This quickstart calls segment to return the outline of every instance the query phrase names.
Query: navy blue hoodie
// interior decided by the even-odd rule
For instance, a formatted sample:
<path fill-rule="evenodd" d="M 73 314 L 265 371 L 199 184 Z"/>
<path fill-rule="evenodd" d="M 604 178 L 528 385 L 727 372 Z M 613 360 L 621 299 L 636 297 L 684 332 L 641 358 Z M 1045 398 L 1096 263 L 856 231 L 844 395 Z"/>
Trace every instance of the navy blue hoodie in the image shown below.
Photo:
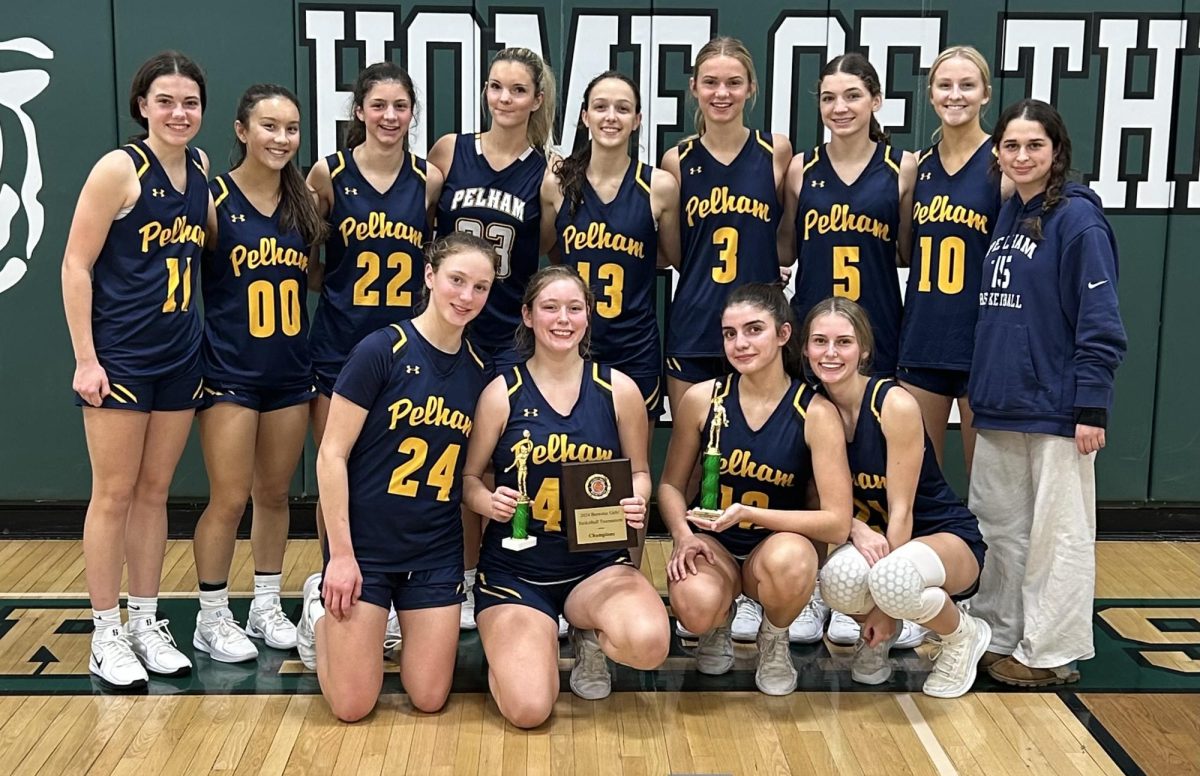
<path fill-rule="evenodd" d="M 1067 182 L 1062 200 L 1042 220 L 1042 240 L 1033 240 L 1027 220 L 1041 213 L 1044 194 L 1025 203 L 1015 194 L 1002 206 L 984 264 L 969 393 L 975 428 L 1075 436 L 1076 410 L 1111 410 L 1114 374 L 1126 351 L 1126 336 L 1119 312 L 1117 292 L 1117 246 L 1098 196 L 1086 186 Z"/>

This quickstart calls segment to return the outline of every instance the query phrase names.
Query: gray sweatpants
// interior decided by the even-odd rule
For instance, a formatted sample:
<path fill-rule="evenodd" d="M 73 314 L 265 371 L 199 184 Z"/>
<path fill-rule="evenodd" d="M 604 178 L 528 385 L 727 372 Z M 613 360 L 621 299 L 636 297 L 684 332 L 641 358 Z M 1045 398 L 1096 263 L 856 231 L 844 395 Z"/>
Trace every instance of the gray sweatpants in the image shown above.
<path fill-rule="evenodd" d="M 1012 656 L 1029 667 L 1050 668 L 1093 657 L 1092 616 L 1095 581 L 1095 454 L 1079 455 L 1073 438 L 1043 434 L 981 430 L 976 441 L 968 504 L 977 517 L 988 551 L 977 594 L 971 601 L 970 611 L 992 626 L 991 651 Z"/>

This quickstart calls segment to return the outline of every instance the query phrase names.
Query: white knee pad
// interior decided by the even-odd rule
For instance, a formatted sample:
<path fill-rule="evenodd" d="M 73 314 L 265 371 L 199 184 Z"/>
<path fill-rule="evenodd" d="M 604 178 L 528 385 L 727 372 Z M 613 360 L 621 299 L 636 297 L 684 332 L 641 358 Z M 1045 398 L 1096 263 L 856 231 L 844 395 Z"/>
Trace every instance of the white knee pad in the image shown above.
<path fill-rule="evenodd" d="M 941 587 L 945 582 L 945 568 L 936 552 L 924 543 L 911 541 L 890 553 L 872 567 L 868 577 L 869 588 L 876 605 L 889 616 L 923 624 L 935 617 L 945 605 L 946 596 Z"/>
<path fill-rule="evenodd" d="M 868 577 L 871 570 L 864 556 L 851 543 L 846 543 L 831 553 L 820 574 L 820 589 L 823 600 L 834 610 L 847 614 L 868 614 L 875 605 L 869 586 Z"/>

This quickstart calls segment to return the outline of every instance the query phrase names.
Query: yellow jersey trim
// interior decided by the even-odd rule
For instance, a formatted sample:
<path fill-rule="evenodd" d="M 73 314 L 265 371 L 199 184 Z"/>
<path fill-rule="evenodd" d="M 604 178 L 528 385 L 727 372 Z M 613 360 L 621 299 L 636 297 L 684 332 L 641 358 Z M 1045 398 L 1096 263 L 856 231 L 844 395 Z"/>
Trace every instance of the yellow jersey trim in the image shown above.
<path fill-rule="evenodd" d="M 420 169 L 417 163 L 417 158 L 414 152 L 410 152 L 410 161 L 413 171 L 420 177 L 423 182 L 427 182 L 426 173 Z"/>
<path fill-rule="evenodd" d="M 755 130 L 756 139 L 759 145 L 763 147 L 767 152 L 773 156 L 774 152 L 773 144 L 764 139 L 760 130 Z"/>
<path fill-rule="evenodd" d="M 647 408 L 651 407 L 658 401 L 661 388 L 661 380 L 656 377 L 656 382 L 653 390 L 648 397 L 645 398 L 644 403 Z"/>
<path fill-rule="evenodd" d="M 644 165 L 643 163 L 639 161 L 635 173 L 635 179 L 640 187 L 645 190 L 648 195 L 651 194 L 651 188 L 647 181 L 643 180 L 642 176 L 642 172 Z"/>
<path fill-rule="evenodd" d="M 804 164 L 801 172 L 807 173 L 809 169 L 819 161 L 820 157 L 820 145 L 819 147 L 814 148 L 812 154 L 812 159 Z"/>
<path fill-rule="evenodd" d="M 148 169 L 150 165 L 149 159 L 143 150 L 137 145 L 133 143 L 129 143 L 126 147 L 133 149 L 142 160 L 142 164 L 138 168 L 136 174 L 139 179 L 141 178 Z"/>
<path fill-rule="evenodd" d="M 515 382 L 508 390 L 507 395 L 511 396 L 522 386 L 523 382 L 519 367 L 513 366 L 513 372 L 516 378 Z"/>
<path fill-rule="evenodd" d="M 116 399 L 122 403 L 128 403 L 126 399 L 135 403 L 139 402 L 136 395 L 122 385 L 121 384 L 111 383 L 110 387 L 112 390 L 110 394 Z M 123 394 L 127 398 L 123 398 L 117 393 Z"/>
<path fill-rule="evenodd" d="M 679 159 L 681 162 L 692 149 L 693 147 L 694 140 L 688 140 L 685 146 L 681 150 L 679 154 Z"/>
<path fill-rule="evenodd" d="M 330 180 L 334 178 L 345 169 L 346 164 L 343 152 L 339 151 L 336 154 L 338 161 L 337 167 L 330 172 Z"/>
<path fill-rule="evenodd" d="M 934 150 L 932 146 L 931 148 L 921 155 L 918 161 L 918 166 L 924 163 L 925 160 L 932 156 Z"/>
<path fill-rule="evenodd" d="M 799 389 L 796 391 L 793 402 L 793 405 L 796 410 L 803 419 L 807 419 L 807 414 L 802 402 L 807 386 L 801 385 Z"/>
<path fill-rule="evenodd" d="M 399 335 L 399 340 L 393 345 L 392 350 L 394 354 L 399 352 L 399 351 L 407 342 L 407 336 L 399 324 L 392 323 L 394 324 L 389 324 L 390 327 L 396 330 Z"/>
<path fill-rule="evenodd" d="M 222 176 L 216 176 L 215 181 L 221 189 L 221 193 L 214 201 L 214 208 L 219 206 L 229 195 L 229 191 L 225 182 Z"/>
<path fill-rule="evenodd" d="M 612 385 L 601 378 L 599 369 L 601 364 L 593 362 L 593 380 L 611 393 L 613 389 Z"/>
<path fill-rule="evenodd" d="M 203 394 L 204 386 L 202 378 L 198 383 L 197 387 L 192 396 L 193 400 L 199 399 Z"/>
<path fill-rule="evenodd" d="M 891 382 L 892 380 L 884 379 L 878 381 L 872 392 L 870 404 L 872 412 L 878 421 L 882 422 L 881 414 L 882 410 L 882 406 L 877 406 L 878 395 L 882 387 L 887 383 Z"/>
<path fill-rule="evenodd" d="M 482 370 L 486 371 L 486 367 L 482 361 L 477 355 L 469 340 L 464 339 L 463 341 L 467 348 L 468 352 L 471 357 L 479 367 Z"/>
<path fill-rule="evenodd" d="M 885 148 L 884 159 L 887 164 L 898 174 L 900 173 L 900 168 L 898 164 L 892 160 L 890 156 L 891 146 L 887 145 Z"/>

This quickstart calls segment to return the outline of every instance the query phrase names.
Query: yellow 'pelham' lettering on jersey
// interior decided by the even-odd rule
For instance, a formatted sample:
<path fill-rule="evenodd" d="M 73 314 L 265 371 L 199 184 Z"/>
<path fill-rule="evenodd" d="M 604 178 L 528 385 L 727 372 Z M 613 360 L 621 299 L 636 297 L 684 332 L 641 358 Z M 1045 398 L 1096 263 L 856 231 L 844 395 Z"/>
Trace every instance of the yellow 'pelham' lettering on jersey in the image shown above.
<path fill-rule="evenodd" d="M 770 466 L 754 462 L 749 451 L 741 449 L 734 449 L 728 458 L 722 458 L 720 472 L 727 475 L 744 477 L 779 486 L 790 487 L 794 485 L 795 479 L 795 474 L 781 471 Z"/>
<path fill-rule="evenodd" d="M 569 462 L 581 462 L 610 460 L 614 458 L 614 451 L 587 444 L 577 444 L 570 441 L 566 433 L 555 433 L 548 436 L 546 444 L 536 444 L 531 451 L 531 459 L 534 464 Z"/>
<path fill-rule="evenodd" d="M 853 473 L 853 481 L 855 485 L 864 490 L 885 490 L 887 486 L 887 479 L 886 475 L 874 474 L 866 472 Z"/>
<path fill-rule="evenodd" d="M 645 257 L 644 243 L 617 232 L 611 232 L 604 222 L 591 222 L 585 230 L 579 230 L 573 225 L 567 225 L 562 234 L 566 254 L 570 254 L 572 250 L 595 249 L 606 249 L 625 254 L 640 259 Z"/>
<path fill-rule="evenodd" d="M 696 194 L 689 198 L 686 204 L 686 211 L 689 227 L 695 226 L 695 217 L 705 218 L 710 215 L 718 215 L 730 213 L 748 214 L 765 222 L 771 222 L 770 205 L 754 198 L 743 195 L 732 195 L 727 186 L 713 187 L 705 199 Z"/>
<path fill-rule="evenodd" d="M 345 245 L 348 246 L 352 236 L 358 240 L 374 238 L 390 238 L 409 242 L 417 247 L 421 247 L 423 242 L 423 231 L 404 222 L 389 220 L 386 213 L 375 211 L 369 214 L 368 219 L 364 222 L 352 217 L 347 217 L 340 223 L 338 228 Z"/>
<path fill-rule="evenodd" d="M 164 247 L 169 244 L 175 244 L 191 242 L 203 248 L 207 239 L 203 226 L 189 224 L 185 216 L 177 216 L 169 228 L 165 228 L 160 221 L 152 221 L 143 226 L 139 231 L 142 237 L 141 251 L 146 254 L 152 247 Z"/>
<path fill-rule="evenodd" d="M 473 420 L 463 412 L 447 408 L 443 396 L 428 396 L 423 405 L 415 405 L 411 399 L 402 398 L 389 406 L 391 417 L 389 430 L 394 430 L 400 422 L 407 419 L 409 425 L 415 427 L 424 425 L 448 427 L 462 432 L 465 437 L 469 437 L 473 426 Z"/>
<path fill-rule="evenodd" d="M 846 204 L 834 204 L 827 215 L 811 208 L 804 213 L 804 239 L 809 239 L 810 232 L 814 227 L 819 234 L 834 232 L 856 232 L 868 234 L 886 242 L 889 238 L 890 228 L 888 224 L 866 215 L 855 214 L 850 211 L 850 206 Z"/>
<path fill-rule="evenodd" d="M 986 235 L 990 233 L 988 222 L 988 217 L 962 205 L 956 205 L 951 202 L 948 195 L 935 195 L 927 206 L 917 202 L 914 206 L 914 220 L 919 224 L 947 222 L 964 225 Z"/>
<path fill-rule="evenodd" d="M 279 246 L 277 237 L 263 237 L 255 248 L 239 244 L 234 246 L 230 253 L 230 257 L 235 277 L 240 277 L 243 267 L 249 271 L 265 267 L 282 266 L 297 267 L 306 272 L 308 267 L 308 256 L 305 252 Z"/>

